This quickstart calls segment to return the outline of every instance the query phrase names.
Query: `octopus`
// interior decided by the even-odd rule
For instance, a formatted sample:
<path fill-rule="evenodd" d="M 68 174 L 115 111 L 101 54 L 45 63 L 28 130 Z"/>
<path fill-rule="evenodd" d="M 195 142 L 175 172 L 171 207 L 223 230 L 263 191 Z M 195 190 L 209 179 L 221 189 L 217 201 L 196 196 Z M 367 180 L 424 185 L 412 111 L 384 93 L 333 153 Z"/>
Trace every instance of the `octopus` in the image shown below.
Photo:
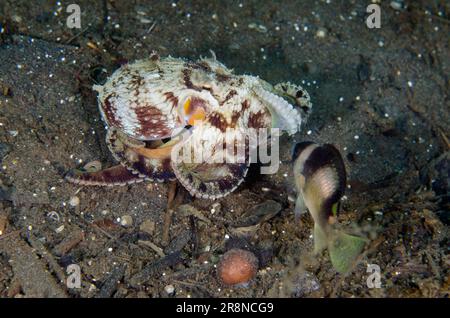
<path fill-rule="evenodd" d="M 250 165 L 249 154 L 251 150 L 245 141 L 246 132 L 251 129 L 264 129 L 277 128 L 291 135 L 299 131 L 311 110 L 311 103 L 309 93 L 300 86 L 288 82 L 272 85 L 258 77 L 247 75 L 237 75 L 216 59 L 215 55 L 194 61 L 170 57 L 161 58 L 155 52 L 148 59 L 140 60 L 122 66 L 111 75 L 103 86 L 94 84 L 93 88 L 98 94 L 99 111 L 107 129 L 106 144 L 119 164 L 100 171 L 71 170 L 66 176 L 67 180 L 75 184 L 101 186 L 126 185 L 142 181 L 161 182 L 177 180 L 192 196 L 205 199 L 215 199 L 223 197 L 235 190 L 244 180 Z M 239 160 L 216 160 L 228 155 L 242 144 L 246 144 Z M 207 149 L 207 161 L 184 160 L 199 149 Z"/>

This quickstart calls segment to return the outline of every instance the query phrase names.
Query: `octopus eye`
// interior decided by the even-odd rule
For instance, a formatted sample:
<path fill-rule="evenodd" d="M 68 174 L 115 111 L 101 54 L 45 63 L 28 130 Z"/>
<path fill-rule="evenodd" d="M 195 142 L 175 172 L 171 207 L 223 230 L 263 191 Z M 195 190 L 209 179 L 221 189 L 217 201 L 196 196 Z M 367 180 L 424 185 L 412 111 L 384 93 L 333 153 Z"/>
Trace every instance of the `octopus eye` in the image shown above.
<path fill-rule="evenodd" d="M 182 116 L 187 126 L 188 125 L 193 126 L 196 122 L 205 120 L 206 115 L 205 106 L 205 102 L 203 99 L 196 97 L 188 97 L 182 104 L 182 111 L 181 109 Z"/>
<path fill-rule="evenodd" d="M 188 97 L 183 105 L 183 112 L 184 114 L 188 114 L 190 113 L 191 105 L 191 99 L 189 98 Z"/>

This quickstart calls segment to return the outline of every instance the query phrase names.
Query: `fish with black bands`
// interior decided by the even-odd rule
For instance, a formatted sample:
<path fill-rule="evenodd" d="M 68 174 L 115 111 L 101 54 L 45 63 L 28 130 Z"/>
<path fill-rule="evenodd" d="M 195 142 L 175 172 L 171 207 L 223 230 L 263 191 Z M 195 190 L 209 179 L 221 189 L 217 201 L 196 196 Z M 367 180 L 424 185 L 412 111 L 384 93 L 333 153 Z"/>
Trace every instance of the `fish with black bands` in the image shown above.
<path fill-rule="evenodd" d="M 319 253 L 328 248 L 331 261 L 335 269 L 339 272 L 347 272 L 356 258 L 364 248 L 367 239 L 345 233 L 335 227 L 337 220 L 341 199 L 345 192 L 347 176 L 343 160 L 339 151 L 332 144 L 319 145 L 312 142 L 302 142 L 295 145 L 293 153 L 295 183 L 298 194 L 295 209 L 295 215 L 297 219 L 308 209 L 314 221 L 314 253 Z"/>

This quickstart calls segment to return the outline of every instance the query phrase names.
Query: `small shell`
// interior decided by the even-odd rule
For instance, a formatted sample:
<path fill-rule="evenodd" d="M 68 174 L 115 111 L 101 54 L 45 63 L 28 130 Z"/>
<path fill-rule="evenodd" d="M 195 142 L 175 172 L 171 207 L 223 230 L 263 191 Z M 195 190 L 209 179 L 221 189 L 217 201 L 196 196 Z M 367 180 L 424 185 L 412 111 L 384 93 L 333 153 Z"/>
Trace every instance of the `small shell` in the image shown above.
<path fill-rule="evenodd" d="M 94 90 L 99 93 L 98 97 L 102 116 L 108 126 L 118 128 L 131 137 L 140 140 L 154 140 L 170 137 L 175 129 L 184 125 L 177 113 L 178 99 L 171 91 L 176 91 L 178 73 L 176 69 L 166 68 L 163 78 L 159 73 L 157 62 L 150 60 L 143 60 L 130 64 L 124 65 L 111 76 L 104 86 L 94 86 Z"/>
<path fill-rule="evenodd" d="M 101 170 L 102 169 L 102 165 L 100 161 L 96 160 L 94 161 L 92 161 L 84 165 L 83 168 L 84 169 L 88 172 L 96 172 Z"/>
<path fill-rule="evenodd" d="M 221 282 L 226 285 L 240 285 L 248 283 L 255 276 L 258 269 L 258 260 L 252 252 L 240 249 L 234 248 L 225 253 L 222 258 L 220 262 L 217 270 L 218 276 Z"/>

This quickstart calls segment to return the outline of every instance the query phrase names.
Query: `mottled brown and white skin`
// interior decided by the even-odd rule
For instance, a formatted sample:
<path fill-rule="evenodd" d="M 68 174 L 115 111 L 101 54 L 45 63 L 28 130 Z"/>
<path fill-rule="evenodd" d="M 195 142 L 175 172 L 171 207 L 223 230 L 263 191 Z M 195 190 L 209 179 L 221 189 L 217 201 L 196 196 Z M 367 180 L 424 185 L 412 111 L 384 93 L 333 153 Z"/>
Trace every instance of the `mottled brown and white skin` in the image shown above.
<path fill-rule="evenodd" d="M 283 83 L 273 86 L 257 77 L 246 75 L 236 75 L 213 57 L 200 59 L 194 62 L 172 57 L 161 58 L 156 54 L 152 54 L 149 59 L 137 61 L 123 66 L 112 74 L 103 86 L 94 85 L 94 90 L 98 92 L 99 108 L 108 129 L 106 140 L 108 147 L 120 165 L 102 171 L 85 173 L 73 172 L 68 174 L 67 179 L 72 182 L 87 185 L 122 185 L 144 180 L 163 181 L 178 179 L 181 184 L 194 196 L 211 199 L 220 198 L 235 190 L 244 179 L 249 165 L 249 160 L 239 163 L 195 163 L 189 164 L 173 158 L 172 154 L 183 155 L 183 144 L 189 142 L 195 146 L 207 142 L 213 154 L 222 147 L 223 136 L 227 130 L 233 129 L 238 138 L 251 128 L 279 128 L 292 134 L 299 130 L 311 108 L 310 98 L 307 92 L 299 86 L 288 83 Z"/>

